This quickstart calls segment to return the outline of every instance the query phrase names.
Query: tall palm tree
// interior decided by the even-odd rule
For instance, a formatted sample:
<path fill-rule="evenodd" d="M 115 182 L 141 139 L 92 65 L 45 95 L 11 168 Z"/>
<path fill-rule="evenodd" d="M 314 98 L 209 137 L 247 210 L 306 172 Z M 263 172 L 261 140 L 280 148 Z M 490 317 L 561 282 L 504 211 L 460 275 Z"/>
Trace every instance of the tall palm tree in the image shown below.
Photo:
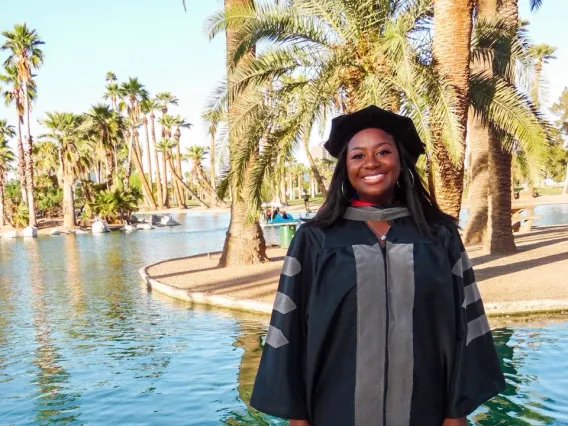
<path fill-rule="evenodd" d="M 135 130 L 140 120 L 140 105 L 143 100 L 148 98 L 149 94 L 144 85 L 140 82 L 138 78 L 129 77 L 129 79 L 120 85 L 120 93 L 124 100 L 121 106 L 126 109 L 129 120 L 130 126 L 128 148 L 128 157 L 126 166 L 125 181 L 124 180 L 125 186 L 129 186 L 129 181 L 131 169 L 133 153 L 133 150 L 138 149 L 133 145 L 138 143 L 136 136 L 137 132 Z M 149 194 L 145 194 L 147 201 L 149 200 Z M 142 172 L 141 179 L 145 179 L 145 176 Z"/>
<path fill-rule="evenodd" d="M 178 175 L 182 176 L 182 167 L 181 160 L 182 162 L 181 149 L 181 145 L 180 141 L 181 137 L 181 128 L 190 129 L 194 126 L 178 114 L 175 118 L 175 128 L 174 139 L 176 143 L 176 171 Z M 178 203 L 181 207 L 185 208 L 182 197 Z M 181 198 L 183 191 L 178 185 L 178 192 Z"/>
<path fill-rule="evenodd" d="M 111 71 L 108 71 L 105 76 L 105 80 L 107 83 L 110 82 L 115 82 L 117 81 L 117 77 L 115 73 Z"/>
<path fill-rule="evenodd" d="M 85 172 L 85 165 L 87 151 L 83 149 L 83 145 L 89 144 L 83 127 L 84 117 L 73 113 L 47 112 L 45 118 L 39 121 L 49 132 L 41 136 L 43 138 L 54 143 L 57 149 L 59 165 L 63 179 L 63 188 L 64 198 L 63 203 L 64 227 L 70 229 L 76 226 L 75 218 L 74 197 L 73 185 L 76 178 Z"/>
<path fill-rule="evenodd" d="M 5 85 L 5 90 L 2 94 L 6 106 L 10 106 L 14 105 L 17 116 L 17 136 L 18 175 L 20 184 L 20 188 L 22 196 L 22 200 L 27 204 L 27 191 L 26 176 L 25 157 L 22 136 L 22 127 L 24 114 L 23 91 L 18 78 L 18 72 L 15 66 L 7 66 L 5 69 L 6 74 L 0 74 L 0 82 Z M 35 82 L 31 80 L 28 90 L 29 102 L 33 101 L 36 97 Z"/>
<path fill-rule="evenodd" d="M 511 215 L 512 197 L 511 192 L 512 178 L 511 174 L 512 166 L 512 153 L 506 149 L 507 137 L 489 139 L 488 166 L 489 174 L 493 179 L 489 190 L 488 215 L 488 225 L 484 243 L 484 250 L 489 253 L 499 253 L 503 254 L 515 252 L 516 248 L 511 225 Z M 516 34 L 521 26 L 518 13 L 518 0 L 501 0 L 498 9 L 499 16 L 506 25 L 511 34 Z M 510 85 L 515 86 L 515 74 L 513 69 L 507 78 Z M 530 0 L 532 10 L 541 6 L 542 0 Z M 514 139 L 509 139 L 509 146 L 513 145 Z"/>
<path fill-rule="evenodd" d="M 156 94 L 155 99 L 162 114 L 162 120 L 167 115 L 168 111 L 168 107 L 171 105 L 179 105 L 179 99 L 170 92 L 160 92 Z M 177 181 L 174 180 L 172 183 L 172 193 L 179 199 L 180 190 L 178 186 Z M 171 130 L 168 135 L 165 129 L 162 125 L 161 137 L 171 137 Z M 164 195 L 164 204 L 168 205 L 167 191 Z M 182 207 L 181 203 L 178 199 L 178 205 Z"/>
<path fill-rule="evenodd" d="M 161 127 L 162 139 L 166 139 L 168 140 L 172 138 L 172 132 L 176 122 L 176 118 L 172 115 L 165 113 L 157 120 Z M 162 191 L 164 199 L 163 202 L 166 207 L 168 204 L 168 190 L 167 171 L 165 167 L 167 161 L 167 157 L 162 159 L 162 164 L 163 186 Z M 172 148 L 175 148 L 175 140 L 174 143 L 170 144 Z M 163 151 L 159 150 L 162 154 L 163 156 Z"/>
<path fill-rule="evenodd" d="M 212 201 L 216 205 L 224 207 L 227 207 L 226 203 L 219 199 L 214 188 L 204 172 L 202 163 L 204 158 L 208 153 L 208 148 L 204 146 L 194 145 L 187 148 L 183 158 L 192 161 L 192 173 L 194 176 L 196 181 L 203 191 Z"/>
<path fill-rule="evenodd" d="M 114 111 L 119 112 L 119 100 L 121 97 L 121 91 L 118 83 L 112 81 L 106 84 L 106 90 L 103 96 L 104 100 L 110 100 L 111 106 Z"/>
<path fill-rule="evenodd" d="M 206 207 L 210 206 L 201 200 L 197 193 L 196 193 L 183 181 L 182 177 L 177 174 L 175 165 L 173 161 L 173 157 L 172 152 L 175 147 L 176 142 L 170 137 L 165 137 L 158 143 L 157 148 L 162 154 L 163 168 L 165 171 L 164 176 L 167 172 L 167 166 L 168 164 L 173 178 L 199 202 L 201 206 Z"/>
<path fill-rule="evenodd" d="M 118 174 L 117 165 L 117 158 L 116 160 L 118 146 L 123 135 L 124 126 L 121 116 L 106 104 L 97 104 L 92 106 L 86 114 L 86 119 L 85 124 L 88 130 L 94 137 L 100 150 L 104 156 L 106 175 L 106 183 L 108 189 L 114 184 L 114 177 Z"/>
<path fill-rule="evenodd" d="M 457 217 L 461 208 L 461 195 L 463 191 L 463 168 L 469 99 L 470 48 L 472 29 L 472 19 L 474 2 L 470 0 L 435 0 L 434 5 L 433 43 L 432 50 L 435 68 L 443 79 L 449 81 L 458 100 L 455 111 L 459 118 L 460 126 L 459 137 L 457 141 L 462 148 L 453 162 L 447 148 L 447 143 L 437 126 L 433 126 L 433 174 L 435 194 L 440 207 L 446 212 Z"/>
<path fill-rule="evenodd" d="M 148 115 L 153 107 L 153 101 L 150 97 L 141 102 L 141 109 L 142 123 L 144 127 L 145 141 L 146 160 L 148 167 L 148 180 L 151 187 L 152 187 L 152 175 L 151 152 L 151 147 L 149 131 L 148 124 Z"/>
<path fill-rule="evenodd" d="M 5 214 L 4 209 L 5 205 L 4 196 L 4 188 L 6 175 L 10 167 L 10 163 L 14 160 L 14 156 L 8 144 L 8 138 L 13 136 L 15 133 L 12 128 L 10 132 L 8 126 L 2 128 L 3 120 L 0 120 L 0 227 L 4 226 L 5 222 Z"/>
<path fill-rule="evenodd" d="M 24 152 L 26 168 L 26 181 L 28 202 L 29 218 L 29 226 L 37 226 L 35 210 L 33 179 L 32 142 L 30 124 L 30 116 L 29 89 L 32 84 L 32 70 L 40 67 L 43 62 L 43 52 L 40 47 L 44 43 L 39 37 L 36 31 L 28 28 L 26 24 L 15 24 L 13 31 L 5 31 L 1 34 L 7 39 L 0 49 L 9 51 L 9 55 L 4 64 L 6 66 L 14 66 L 18 74 L 18 79 L 22 87 L 23 100 L 26 126 L 26 135 L 25 139 L 26 143 Z"/>
<path fill-rule="evenodd" d="M 257 240 L 258 230 L 255 226 L 247 226 L 245 220 L 258 214 L 261 183 L 277 157 L 276 153 L 287 149 L 293 151 L 303 133 L 307 133 L 314 123 L 325 123 L 327 115 L 340 111 L 349 112 L 372 103 L 389 109 L 402 110 L 415 119 L 421 135 L 430 147 L 429 122 L 439 122 L 446 135 L 454 135 L 459 123 L 453 113 L 454 99 L 444 80 L 438 80 L 421 58 L 423 45 L 411 42 L 411 35 L 430 20 L 431 2 L 424 0 L 417 2 L 358 2 L 355 8 L 353 3 L 338 0 L 304 0 L 275 6 L 264 5 L 255 9 L 248 1 L 239 1 L 210 18 L 209 33 L 212 38 L 221 31 L 227 31 L 228 47 L 228 70 L 234 70 L 228 77 L 228 99 L 232 102 L 229 109 L 230 150 L 232 181 L 257 193 L 236 197 L 251 207 L 244 214 L 233 208 L 235 232 L 230 229 L 228 236 L 236 239 L 225 246 L 226 252 L 233 246 L 245 247 L 250 252 L 238 251 L 234 263 L 250 259 L 261 259 L 262 243 Z M 304 101 L 290 114 L 286 113 L 289 102 L 284 101 L 292 93 Z M 262 39 L 269 46 L 255 57 L 247 53 Z M 258 144 L 263 139 L 263 149 L 259 158 Z M 460 139 L 458 135 L 446 139 L 451 141 Z M 260 92 L 271 95 L 268 101 Z M 300 81 L 293 81 L 295 76 L 301 76 Z"/>
<path fill-rule="evenodd" d="M 149 120 L 150 127 L 150 131 L 152 139 L 152 148 L 154 165 L 157 196 L 157 200 L 158 208 L 163 209 L 164 207 L 164 197 L 162 193 L 162 187 L 161 183 L 162 181 L 160 171 L 160 165 L 158 151 L 156 147 L 157 145 L 155 123 L 155 112 L 159 107 L 159 103 L 153 98 L 145 101 L 144 105 L 147 110 L 149 114 L 150 122 Z"/>
<path fill-rule="evenodd" d="M 489 138 L 495 136 L 493 131 L 489 127 L 480 114 L 476 114 L 471 106 L 468 121 L 468 125 L 470 161 L 469 165 L 470 175 L 468 190 L 468 196 L 470 203 L 469 217 L 464 232 L 464 244 L 478 244 L 483 242 L 487 223 L 488 207 L 487 203 L 489 179 L 488 166 L 488 158 Z M 481 27 L 480 22 L 494 22 L 497 17 L 497 0 L 479 0 L 477 4 L 475 32 Z M 487 56 L 473 55 L 471 69 L 475 73 L 480 73 L 489 78 L 493 77 L 493 58 L 494 52 L 490 51 Z"/>
<path fill-rule="evenodd" d="M 530 46 L 528 53 L 535 60 L 534 69 L 534 76 L 531 89 L 531 96 L 533 103 L 538 110 L 541 104 L 540 99 L 540 94 L 541 74 L 543 69 L 543 65 L 556 58 L 554 55 L 556 48 L 546 44 L 542 43 L 536 45 Z"/>

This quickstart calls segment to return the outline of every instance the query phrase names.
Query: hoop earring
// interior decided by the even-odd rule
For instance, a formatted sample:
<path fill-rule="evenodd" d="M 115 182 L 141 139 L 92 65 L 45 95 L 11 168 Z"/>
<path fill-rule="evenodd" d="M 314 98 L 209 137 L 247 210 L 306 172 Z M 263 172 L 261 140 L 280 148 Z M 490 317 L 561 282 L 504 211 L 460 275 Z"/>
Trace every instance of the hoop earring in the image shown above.
<path fill-rule="evenodd" d="M 410 188 L 414 188 L 415 184 L 415 179 L 413 174 L 411 170 L 409 169 L 407 169 L 408 172 L 411 178 L 412 182 L 412 184 Z M 398 179 L 396 183 L 399 188 L 403 188 L 402 187 L 399 180 Z"/>
<path fill-rule="evenodd" d="M 344 197 L 348 202 L 352 202 L 351 201 L 346 195 L 344 189 L 344 180 L 341 185 L 341 190 Z"/>
<path fill-rule="evenodd" d="M 415 184 L 415 179 L 413 174 L 411 170 L 409 169 L 407 169 L 412 179 L 412 184 L 411 188 L 414 188 Z"/>

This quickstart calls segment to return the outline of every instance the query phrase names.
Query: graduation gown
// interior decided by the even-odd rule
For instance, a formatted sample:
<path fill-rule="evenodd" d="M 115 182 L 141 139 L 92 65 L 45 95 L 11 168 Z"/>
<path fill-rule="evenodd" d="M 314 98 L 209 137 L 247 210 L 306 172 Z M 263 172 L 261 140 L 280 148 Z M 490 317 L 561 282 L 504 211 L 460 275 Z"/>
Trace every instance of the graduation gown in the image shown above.
<path fill-rule="evenodd" d="M 306 419 L 313 426 L 440 426 L 445 418 L 460 418 L 469 414 L 486 401 L 504 390 L 505 384 L 471 264 L 455 227 L 438 227 L 437 242 L 422 236 L 412 221 L 406 208 L 377 209 L 372 207 L 349 207 L 341 221 L 327 230 L 308 224 L 302 225 L 294 236 L 284 262 L 273 311 L 251 400 L 252 407 L 268 414 L 287 419 Z M 387 234 L 384 249 L 367 224 L 369 220 L 391 220 L 392 224 Z"/>

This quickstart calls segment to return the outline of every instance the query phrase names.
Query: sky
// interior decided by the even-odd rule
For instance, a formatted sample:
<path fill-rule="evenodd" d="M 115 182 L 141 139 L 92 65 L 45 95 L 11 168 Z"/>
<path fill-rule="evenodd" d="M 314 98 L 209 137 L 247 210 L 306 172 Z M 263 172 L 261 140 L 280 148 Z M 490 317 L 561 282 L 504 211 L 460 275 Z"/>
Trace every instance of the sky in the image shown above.
<path fill-rule="evenodd" d="M 32 132 L 37 135 L 43 132 L 37 121 L 48 111 L 86 112 L 91 105 L 102 101 L 106 71 L 114 71 L 120 81 L 137 76 L 152 94 L 162 91 L 170 91 L 180 99 L 179 107 L 172 107 L 171 112 L 187 118 L 195 127 L 182 135 L 182 148 L 194 144 L 209 145 L 207 134 L 200 117 L 211 91 L 223 77 L 225 56 L 223 33 L 211 42 L 205 33 L 205 22 L 212 13 L 223 6 L 220 0 L 186 0 L 187 12 L 183 9 L 181 0 L 104 0 L 88 1 L 66 0 L 2 0 L 0 11 L 0 30 L 12 29 L 15 23 L 26 23 L 37 31 L 44 42 L 45 63 L 37 72 L 38 99 L 33 108 L 32 119 Z M 568 84 L 564 71 L 568 69 L 568 33 L 564 19 L 568 14 L 568 0 L 544 0 L 542 8 L 534 14 L 529 11 L 529 0 L 519 0 L 521 18 L 530 20 L 529 35 L 534 44 L 545 42 L 558 48 L 555 60 L 545 66 L 543 76 L 548 82 L 543 109 L 545 113 Z M 2 102 L 0 106 L 0 118 L 6 118 L 14 125 L 15 111 L 5 108 Z M 312 140 L 312 145 L 321 139 L 316 135 Z M 0 60 L 5 60 L 5 54 L 0 51 Z"/>

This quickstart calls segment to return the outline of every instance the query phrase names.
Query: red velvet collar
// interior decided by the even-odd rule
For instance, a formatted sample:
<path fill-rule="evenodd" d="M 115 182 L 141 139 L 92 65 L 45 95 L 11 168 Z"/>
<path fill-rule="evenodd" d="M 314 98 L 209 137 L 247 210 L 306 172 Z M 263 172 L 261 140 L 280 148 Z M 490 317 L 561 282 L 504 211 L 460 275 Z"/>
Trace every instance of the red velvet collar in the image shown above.
<path fill-rule="evenodd" d="M 354 207 L 362 207 L 371 206 L 375 206 L 376 204 L 369 202 L 363 201 L 356 199 L 351 201 L 351 206 Z"/>

